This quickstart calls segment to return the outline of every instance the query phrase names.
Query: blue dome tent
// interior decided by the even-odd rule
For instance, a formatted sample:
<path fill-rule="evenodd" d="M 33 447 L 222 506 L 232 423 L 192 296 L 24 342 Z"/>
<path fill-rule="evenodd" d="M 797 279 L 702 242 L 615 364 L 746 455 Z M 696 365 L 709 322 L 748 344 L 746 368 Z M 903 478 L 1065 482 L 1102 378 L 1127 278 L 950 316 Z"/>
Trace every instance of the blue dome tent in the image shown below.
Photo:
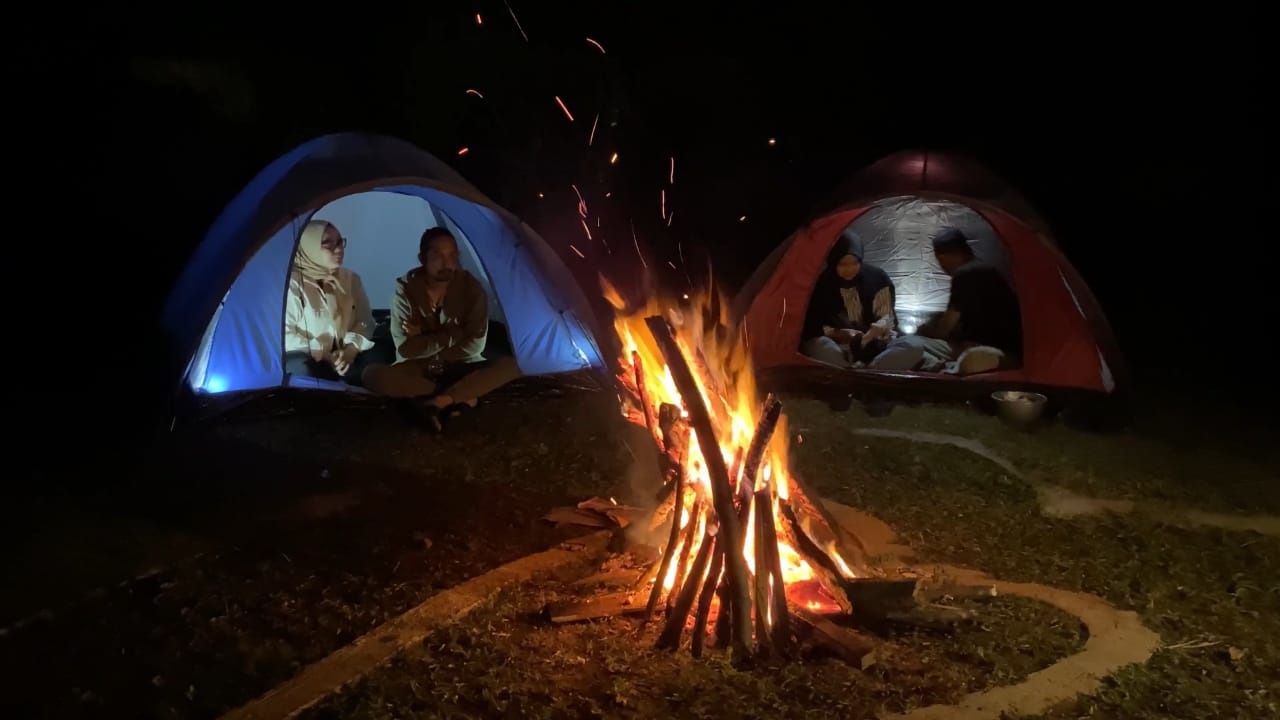
<path fill-rule="evenodd" d="M 313 218 L 333 221 L 350 240 L 345 265 L 361 275 L 376 315 L 390 304 L 396 278 L 417 265 L 418 240 L 424 228 L 447 226 L 458 239 L 462 266 L 478 278 L 490 295 L 490 346 L 509 339 L 509 349 L 526 375 L 540 375 L 604 367 L 593 333 L 599 331 L 586 297 L 556 253 L 532 229 L 488 199 L 454 170 L 421 149 L 399 139 L 369 134 L 341 133 L 319 137 L 296 148 L 267 166 L 234 198 L 213 223 L 175 284 L 163 310 L 162 323 L 185 365 L 182 378 L 185 387 L 199 395 L 289 387 L 346 388 L 343 384 L 286 376 L 283 367 L 283 314 L 287 280 L 300 230 Z M 508 337 L 494 338 L 495 327 Z"/>

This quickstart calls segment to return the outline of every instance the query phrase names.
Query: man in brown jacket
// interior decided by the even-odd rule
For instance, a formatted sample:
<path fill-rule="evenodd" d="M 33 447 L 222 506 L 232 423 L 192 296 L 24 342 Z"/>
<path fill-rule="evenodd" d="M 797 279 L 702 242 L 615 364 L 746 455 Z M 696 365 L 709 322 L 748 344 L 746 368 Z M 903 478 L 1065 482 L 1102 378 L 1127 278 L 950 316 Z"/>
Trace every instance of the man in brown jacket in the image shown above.
<path fill-rule="evenodd" d="M 441 415 L 446 423 L 476 406 L 478 398 L 521 376 L 514 358 L 508 357 L 486 360 L 482 354 L 486 344 L 488 328 L 488 298 L 478 280 L 459 266 L 457 241 L 447 229 L 440 227 L 427 229 L 420 238 L 419 266 L 398 279 L 391 307 L 390 327 L 398 361 L 365 381 L 370 390 L 390 397 L 426 399 L 416 410 L 427 412 L 425 419 L 434 430 L 442 428 Z"/>

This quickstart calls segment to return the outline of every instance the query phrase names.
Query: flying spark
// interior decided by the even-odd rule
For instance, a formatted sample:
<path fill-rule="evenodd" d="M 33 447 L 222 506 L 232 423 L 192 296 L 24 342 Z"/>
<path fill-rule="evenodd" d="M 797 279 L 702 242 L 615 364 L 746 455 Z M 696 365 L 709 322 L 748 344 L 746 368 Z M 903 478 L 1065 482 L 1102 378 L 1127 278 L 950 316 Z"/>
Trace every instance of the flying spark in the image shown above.
<path fill-rule="evenodd" d="M 667 217 L 667 227 L 670 227 L 674 216 L 674 209 Z"/>
<path fill-rule="evenodd" d="M 674 158 L 673 155 L 670 159 L 669 184 L 674 184 Z"/>
<path fill-rule="evenodd" d="M 575 245 L 570 244 L 569 246 L 571 250 L 581 258 L 585 259 L 585 255 L 574 246 Z"/>
<path fill-rule="evenodd" d="M 769 138 L 767 142 L 771 146 L 775 146 L 777 142 L 775 138 Z"/>
<path fill-rule="evenodd" d="M 504 4 L 507 8 L 520 33 L 524 38 L 526 42 L 530 41 L 522 26 L 507 0 L 504 0 Z"/>
<path fill-rule="evenodd" d="M 483 24 L 483 20 L 481 14 L 476 12 L 475 19 L 477 26 L 482 26 Z"/>
<path fill-rule="evenodd" d="M 647 263 L 644 258 L 643 254 L 640 249 L 634 226 L 634 222 L 632 220 L 630 227 L 634 245 L 643 267 L 647 269 Z"/>
<path fill-rule="evenodd" d="M 467 147 L 461 147 L 457 152 L 458 156 L 463 156 L 469 153 L 469 148 Z"/>
<path fill-rule="evenodd" d="M 578 198 L 578 211 L 581 217 L 586 218 L 588 211 L 587 206 L 583 197 L 577 186 L 571 183 L 571 186 Z"/>
<path fill-rule="evenodd" d="M 661 216 L 664 220 L 667 216 L 666 207 L 666 201 L 665 190 L 660 190 L 660 210 Z"/>
<path fill-rule="evenodd" d="M 598 49 L 602 54 L 606 54 L 606 51 L 600 43 L 593 39 L 588 37 L 586 41 Z"/>
<path fill-rule="evenodd" d="M 617 161 L 619 156 L 617 152 L 613 152 L 610 158 L 610 164 L 616 164 Z"/>
<path fill-rule="evenodd" d="M 747 218 L 746 214 L 739 217 L 739 222 L 744 222 Z"/>
<path fill-rule="evenodd" d="M 674 262 L 668 260 L 667 264 L 674 270 L 678 270 Z"/>
<path fill-rule="evenodd" d="M 580 219 L 583 228 L 587 238 L 589 241 L 592 240 L 592 236 L 590 232 L 589 227 L 584 219 Z"/>
<path fill-rule="evenodd" d="M 588 144 L 589 148 L 593 144 L 594 138 L 598 124 L 599 116 L 598 111 L 593 121 L 592 127 L 589 135 Z"/>
<path fill-rule="evenodd" d="M 466 94 L 473 95 L 481 99 L 485 99 L 482 93 L 475 89 L 467 89 Z"/>
<path fill-rule="evenodd" d="M 545 197 L 544 193 L 540 192 L 538 192 L 537 195 L 539 198 L 543 198 Z"/>
<path fill-rule="evenodd" d="M 556 102 L 570 121 L 573 122 L 574 118 L 565 104 L 559 96 L 553 96 Z"/>

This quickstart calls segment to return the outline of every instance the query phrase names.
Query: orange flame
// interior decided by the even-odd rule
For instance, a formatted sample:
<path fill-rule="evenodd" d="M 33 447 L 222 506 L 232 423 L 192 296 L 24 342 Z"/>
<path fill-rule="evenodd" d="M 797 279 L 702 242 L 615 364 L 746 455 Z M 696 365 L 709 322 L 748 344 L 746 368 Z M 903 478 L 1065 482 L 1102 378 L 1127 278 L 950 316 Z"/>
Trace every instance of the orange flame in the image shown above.
<path fill-rule="evenodd" d="M 601 275 L 600 282 L 604 297 L 615 308 L 614 328 L 620 343 L 624 370 L 632 367 L 631 358 L 638 358 L 648 400 L 652 411 L 667 403 L 685 410 L 682 399 L 660 348 L 647 327 L 645 318 L 661 314 L 673 328 L 678 346 L 692 370 L 698 391 L 708 410 L 719 446 L 710 451 L 720 453 L 727 467 L 733 468 L 750 444 L 761 416 L 762 404 L 743 337 L 726 331 L 728 302 L 711 303 L 706 294 L 683 295 L 683 303 L 650 298 L 642 308 L 628 308 L 617 288 Z M 781 527 L 781 505 L 789 496 L 788 434 L 785 415 L 779 421 L 762 460 L 754 491 L 768 489 L 775 527 Z M 705 511 L 690 519 L 696 500 L 706 509 L 713 506 L 711 482 L 697 435 L 690 433 L 683 472 L 687 489 L 683 499 L 682 527 L 691 521 L 705 524 L 714 521 L 714 514 Z M 779 557 L 786 590 L 816 583 L 816 573 L 807 560 L 779 534 Z M 744 532 L 741 551 L 750 572 L 755 574 L 755 512 L 750 512 Z M 671 590 L 676 579 L 674 567 L 662 580 L 665 589 Z M 843 572 L 848 568 L 833 548 L 826 548 Z M 820 602 L 811 598 L 792 598 L 809 608 Z M 698 541 L 691 547 L 680 547 L 680 555 L 693 555 Z M 704 526 L 700 523 L 692 537 L 701 539 Z"/>

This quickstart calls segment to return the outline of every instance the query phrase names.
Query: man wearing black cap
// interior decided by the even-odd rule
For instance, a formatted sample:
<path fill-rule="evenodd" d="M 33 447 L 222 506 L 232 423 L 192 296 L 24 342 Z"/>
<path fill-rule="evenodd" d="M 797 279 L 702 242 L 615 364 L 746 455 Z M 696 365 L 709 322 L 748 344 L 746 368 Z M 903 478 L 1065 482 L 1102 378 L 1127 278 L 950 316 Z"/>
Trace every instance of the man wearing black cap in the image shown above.
<path fill-rule="evenodd" d="M 921 326 L 915 335 L 898 339 L 870 364 L 875 369 L 939 371 L 965 375 L 1017 366 L 1020 361 L 1022 338 L 1020 309 L 1014 291 L 998 270 L 976 258 L 965 234 L 957 228 L 947 228 L 934 237 L 932 243 L 935 256 L 941 268 L 951 279 L 950 295 L 947 309 Z"/>

